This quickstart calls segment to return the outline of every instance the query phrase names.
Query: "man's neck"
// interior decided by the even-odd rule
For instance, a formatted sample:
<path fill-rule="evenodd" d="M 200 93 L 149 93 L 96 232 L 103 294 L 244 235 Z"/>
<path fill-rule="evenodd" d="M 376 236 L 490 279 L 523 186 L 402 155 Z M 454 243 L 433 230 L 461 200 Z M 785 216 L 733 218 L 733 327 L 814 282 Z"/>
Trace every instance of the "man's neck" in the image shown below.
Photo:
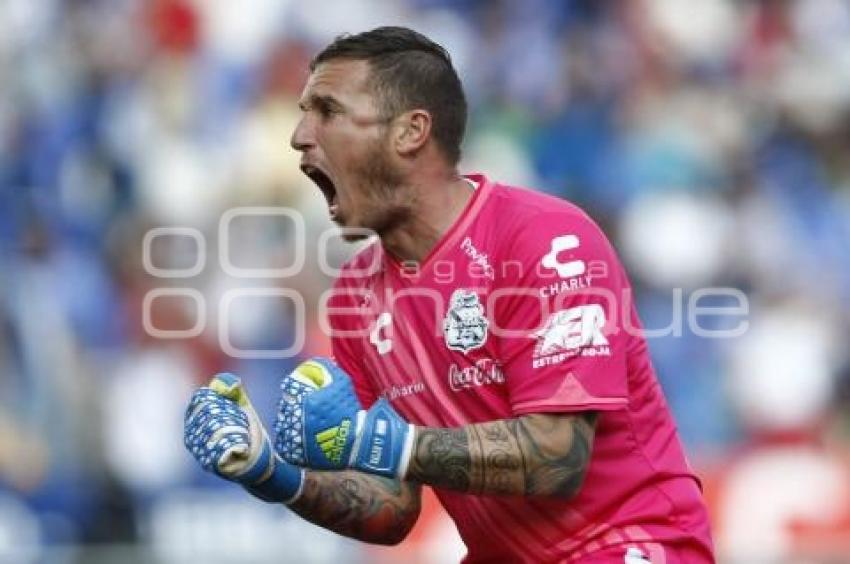
<path fill-rule="evenodd" d="M 386 251 L 399 260 L 420 262 L 427 256 L 459 218 L 473 194 L 473 187 L 464 177 L 453 175 L 440 181 L 414 186 L 414 207 L 409 220 L 387 233 L 381 236 L 382 243 Z"/>

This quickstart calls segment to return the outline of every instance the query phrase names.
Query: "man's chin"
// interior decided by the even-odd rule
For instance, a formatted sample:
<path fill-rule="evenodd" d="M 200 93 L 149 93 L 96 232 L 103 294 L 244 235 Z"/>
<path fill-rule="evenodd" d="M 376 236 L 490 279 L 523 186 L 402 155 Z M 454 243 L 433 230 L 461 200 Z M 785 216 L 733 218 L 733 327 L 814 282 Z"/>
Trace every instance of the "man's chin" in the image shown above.
<path fill-rule="evenodd" d="M 362 241 L 367 239 L 371 236 L 362 232 L 350 232 L 347 230 L 343 230 L 342 238 L 345 242 L 352 243 Z"/>
<path fill-rule="evenodd" d="M 338 227 L 340 231 L 340 236 L 345 242 L 352 243 L 365 240 L 376 235 L 375 231 L 369 228 L 351 224 L 346 222 L 344 218 L 340 217 L 337 217 L 332 220 Z"/>

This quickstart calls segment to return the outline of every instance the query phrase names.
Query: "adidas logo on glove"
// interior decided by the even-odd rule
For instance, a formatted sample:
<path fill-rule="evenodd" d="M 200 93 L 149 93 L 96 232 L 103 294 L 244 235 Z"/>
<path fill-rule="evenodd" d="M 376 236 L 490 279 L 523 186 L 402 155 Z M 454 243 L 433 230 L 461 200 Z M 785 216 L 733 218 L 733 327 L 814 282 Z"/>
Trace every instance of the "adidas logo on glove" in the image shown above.
<path fill-rule="evenodd" d="M 342 462 L 342 456 L 348 437 L 351 425 L 351 419 L 344 419 L 340 424 L 320 432 L 316 434 L 316 439 L 322 452 L 331 463 L 338 464 Z"/>

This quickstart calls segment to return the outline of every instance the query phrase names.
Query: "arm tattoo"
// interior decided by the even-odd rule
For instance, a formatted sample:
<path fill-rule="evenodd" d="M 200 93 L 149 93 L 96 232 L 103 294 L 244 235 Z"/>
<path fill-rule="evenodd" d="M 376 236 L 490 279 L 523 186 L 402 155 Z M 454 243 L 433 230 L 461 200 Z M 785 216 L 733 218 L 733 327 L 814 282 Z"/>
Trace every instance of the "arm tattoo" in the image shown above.
<path fill-rule="evenodd" d="M 407 476 L 412 480 L 439 487 L 479 494 L 529 495 L 573 497 L 580 489 L 590 458 L 596 418 L 596 413 L 589 412 L 575 415 L 553 414 L 534 414 L 511 419 L 468 425 L 458 429 L 417 428 L 413 454 Z"/>
<path fill-rule="evenodd" d="M 525 457 L 529 461 L 525 479 L 525 493 L 531 495 L 538 494 L 571 497 L 580 489 L 590 458 L 596 416 L 594 412 L 582 416 L 569 418 L 572 424 L 567 425 L 555 417 L 520 418 L 509 422 L 514 427 Z"/>
<path fill-rule="evenodd" d="M 414 453 L 409 472 L 416 466 L 419 474 L 432 477 L 431 485 L 466 491 L 470 491 L 472 465 L 471 461 L 470 442 L 465 429 L 439 429 L 423 428 L 418 430 L 415 440 Z"/>
<path fill-rule="evenodd" d="M 418 518 L 420 507 L 420 485 L 352 471 L 334 472 L 307 471 L 305 475 L 302 496 L 289 507 L 309 521 L 343 535 L 367 542 L 382 544 L 396 544 L 404 539 Z"/>

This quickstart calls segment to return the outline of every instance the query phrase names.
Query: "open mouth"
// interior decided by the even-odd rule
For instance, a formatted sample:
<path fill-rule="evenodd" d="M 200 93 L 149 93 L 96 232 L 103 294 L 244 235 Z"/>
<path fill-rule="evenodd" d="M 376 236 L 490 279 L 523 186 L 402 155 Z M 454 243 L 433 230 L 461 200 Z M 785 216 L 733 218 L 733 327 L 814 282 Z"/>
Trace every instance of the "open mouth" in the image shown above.
<path fill-rule="evenodd" d="M 305 164 L 301 166 L 302 172 L 306 175 L 318 186 L 325 198 L 328 204 L 329 213 L 332 220 L 336 219 L 338 212 L 339 205 L 338 204 L 337 191 L 333 182 L 327 174 L 317 167 Z"/>

